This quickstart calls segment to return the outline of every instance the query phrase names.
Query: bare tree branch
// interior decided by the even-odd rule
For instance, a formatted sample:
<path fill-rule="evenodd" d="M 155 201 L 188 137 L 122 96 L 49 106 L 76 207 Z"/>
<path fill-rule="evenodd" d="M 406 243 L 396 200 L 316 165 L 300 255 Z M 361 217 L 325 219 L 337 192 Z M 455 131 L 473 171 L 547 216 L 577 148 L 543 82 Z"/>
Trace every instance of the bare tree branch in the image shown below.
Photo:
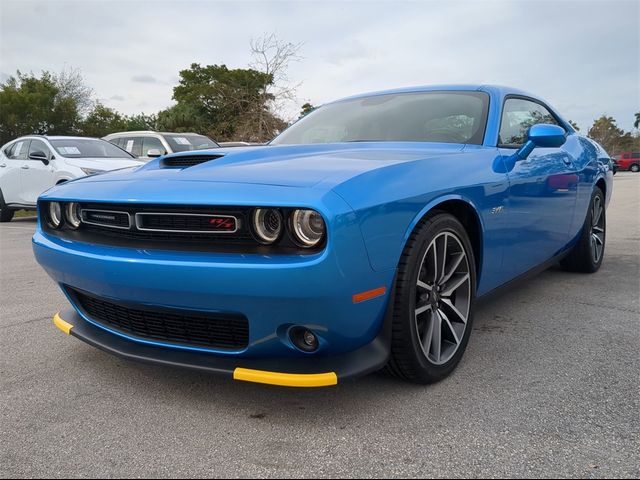
<path fill-rule="evenodd" d="M 288 70 L 291 62 L 296 62 L 302 59 L 299 52 L 303 44 L 299 43 L 284 42 L 278 39 L 275 33 L 270 33 L 250 41 L 252 60 L 249 67 L 271 76 L 272 81 L 266 84 L 261 93 L 262 105 L 267 105 L 267 111 L 259 111 L 254 113 L 258 116 L 258 129 L 257 136 L 263 138 L 272 134 L 276 129 L 274 123 L 282 124 L 286 103 L 295 100 L 295 95 L 302 82 L 293 84 L 288 76 Z"/>

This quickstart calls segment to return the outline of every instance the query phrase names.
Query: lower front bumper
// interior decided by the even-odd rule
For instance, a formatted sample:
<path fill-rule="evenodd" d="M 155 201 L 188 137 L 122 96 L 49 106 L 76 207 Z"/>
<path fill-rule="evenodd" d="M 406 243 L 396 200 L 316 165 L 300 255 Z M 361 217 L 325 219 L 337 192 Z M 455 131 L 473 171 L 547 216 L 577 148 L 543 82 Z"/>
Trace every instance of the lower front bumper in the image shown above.
<path fill-rule="evenodd" d="M 125 359 L 173 367 L 180 367 L 227 376 L 236 380 L 290 387 L 318 387 L 331 386 L 350 378 L 364 375 L 379 370 L 387 363 L 389 356 L 388 328 L 383 328 L 374 341 L 355 351 L 334 356 L 312 357 L 302 359 L 283 358 L 245 358 L 225 357 L 213 354 L 164 348 L 133 342 L 107 332 L 85 321 L 75 310 L 69 309 L 54 315 L 54 323 L 60 330 L 104 351 Z"/>

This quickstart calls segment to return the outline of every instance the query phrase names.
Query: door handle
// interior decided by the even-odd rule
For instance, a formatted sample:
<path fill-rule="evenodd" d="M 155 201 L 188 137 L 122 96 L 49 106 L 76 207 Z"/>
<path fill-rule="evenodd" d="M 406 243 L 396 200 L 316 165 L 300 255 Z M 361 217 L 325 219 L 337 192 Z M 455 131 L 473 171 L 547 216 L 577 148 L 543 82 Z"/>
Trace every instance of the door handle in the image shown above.
<path fill-rule="evenodd" d="M 28 164 L 27 166 L 26 164 L 21 167 L 23 169 L 28 169 L 30 168 Z"/>

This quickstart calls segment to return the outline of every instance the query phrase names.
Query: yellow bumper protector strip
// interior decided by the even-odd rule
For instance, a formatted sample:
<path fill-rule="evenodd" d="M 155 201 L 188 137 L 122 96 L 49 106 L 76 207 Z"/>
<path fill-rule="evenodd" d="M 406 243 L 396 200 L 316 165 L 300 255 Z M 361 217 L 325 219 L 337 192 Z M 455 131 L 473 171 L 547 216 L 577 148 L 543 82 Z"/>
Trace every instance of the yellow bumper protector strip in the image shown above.
<path fill-rule="evenodd" d="M 54 325 L 67 335 L 69 335 L 71 330 L 74 326 L 63 320 L 57 312 L 53 318 L 53 321 Z"/>
<path fill-rule="evenodd" d="M 235 368 L 233 376 L 234 380 L 258 383 L 289 387 L 323 387 L 337 385 L 337 375 L 333 372 L 317 374 L 292 374 L 255 370 L 240 368 Z"/>

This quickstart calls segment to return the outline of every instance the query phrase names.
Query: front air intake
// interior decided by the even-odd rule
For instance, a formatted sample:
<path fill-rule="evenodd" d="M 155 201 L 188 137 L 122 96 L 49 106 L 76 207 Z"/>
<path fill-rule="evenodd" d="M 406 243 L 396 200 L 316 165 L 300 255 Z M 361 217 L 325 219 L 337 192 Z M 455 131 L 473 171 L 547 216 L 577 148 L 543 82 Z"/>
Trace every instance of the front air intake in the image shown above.
<path fill-rule="evenodd" d="M 236 313 L 222 313 L 186 310 L 142 304 L 127 303 L 104 298 L 65 285 L 65 289 L 76 305 L 91 321 L 111 330 L 140 340 L 160 342 L 177 346 L 192 347 L 203 347 L 209 349 L 232 350 L 244 350 L 249 344 L 249 325 L 246 317 Z"/>
<path fill-rule="evenodd" d="M 225 155 L 216 154 L 218 155 L 205 154 L 201 155 L 181 155 L 168 157 L 164 158 L 161 162 L 161 166 L 163 167 L 186 168 L 197 165 L 217 159 L 222 157 Z"/>

